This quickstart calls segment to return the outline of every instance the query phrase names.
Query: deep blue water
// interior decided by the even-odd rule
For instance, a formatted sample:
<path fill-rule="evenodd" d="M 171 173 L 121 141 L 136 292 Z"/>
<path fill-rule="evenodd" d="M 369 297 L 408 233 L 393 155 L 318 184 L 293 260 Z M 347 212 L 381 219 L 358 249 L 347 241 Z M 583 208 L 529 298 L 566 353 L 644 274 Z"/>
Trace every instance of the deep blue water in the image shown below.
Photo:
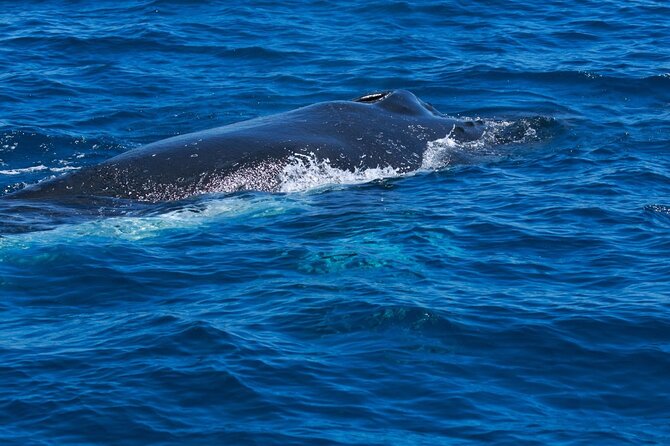
<path fill-rule="evenodd" d="M 670 444 L 670 7 L 664 1 L 430 1 L 248 2 L 246 6 L 226 6 L 221 2 L 119 0 L 112 2 L 2 2 L 0 13 L 0 188 L 8 192 L 162 138 L 280 112 L 321 101 L 348 99 L 376 91 L 405 88 L 449 115 L 483 118 L 491 130 L 478 144 L 443 146 L 448 165 L 399 176 L 389 172 L 312 172 L 280 194 L 254 193 L 208 196 L 110 216 L 81 208 L 77 214 L 0 202 L 0 444 L 510 444 Z M 503 142 L 494 136 L 516 127 L 518 136 Z"/>

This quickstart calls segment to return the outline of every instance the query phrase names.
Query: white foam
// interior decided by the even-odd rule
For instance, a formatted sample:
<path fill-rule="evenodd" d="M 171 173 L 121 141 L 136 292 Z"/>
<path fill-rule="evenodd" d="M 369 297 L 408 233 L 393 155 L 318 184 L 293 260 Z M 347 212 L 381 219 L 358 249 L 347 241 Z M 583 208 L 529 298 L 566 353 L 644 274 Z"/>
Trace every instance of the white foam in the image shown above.
<path fill-rule="evenodd" d="M 444 137 L 427 143 L 427 147 L 423 155 L 421 166 L 422 170 L 432 170 L 446 167 L 450 162 L 449 151 L 458 148 L 458 142 L 451 136 L 455 127 Z"/>
<path fill-rule="evenodd" d="M 301 192 L 336 185 L 347 185 L 364 183 L 384 178 L 397 177 L 402 174 L 391 166 L 349 170 L 341 169 L 332 166 L 329 159 L 319 160 L 313 153 L 309 155 L 297 155 L 290 158 L 288 163 L 280 173 L 279 192 Z"/>
<path fill-rule="evenodd" d="M 470 141 L 458 141 L 453 135 L 456 125 L 445 137 L 429 142 L 423 156 L 421 170 L 438 170 L 449 166 L 458 161 L 469 161 L 475 158 L 483 158 L 501 155 L 500 144 L 523 143 L 536 139 L 538 132 L 526 121 L 485 120 L 484 125 L 484 131 L 478 139 Z M 525 133 L 515 137 L 504 137 L 504 132 L 515 126 L 522 125 Z"/>
<path fill-rule="evenodd" d="M 62 172 L 75 170 L 79 170 L 80 168 L 81 167 L 69 166 L 66 166 L 62 167 L 51 167 L 48 169 L 52 172 L 58 172 L 56 173 Z"/>
<path fill-rule="evenodd" d="M 25 168 L 13 169 L 4 170 L 0 170 L 0 175 L 17 175 L 27 173 L 35 172 L 39 171 L 48 170 L 48 167 L 43 165 L 36 165 L 38 166 L 33 166 Z"/>
<path fill-rule="evenodd" d="M 56 167 L 48 167 L 44 165 L 40 164 L 41 165 L 32 166 L 24 168 L 3 170 L 0 170 L 0 175 L 17 175 L 35 172 L 48 170 L 49 171 L 58 173 L 61 172 L 80 169 L 77 167 L 72 166 Z"/>

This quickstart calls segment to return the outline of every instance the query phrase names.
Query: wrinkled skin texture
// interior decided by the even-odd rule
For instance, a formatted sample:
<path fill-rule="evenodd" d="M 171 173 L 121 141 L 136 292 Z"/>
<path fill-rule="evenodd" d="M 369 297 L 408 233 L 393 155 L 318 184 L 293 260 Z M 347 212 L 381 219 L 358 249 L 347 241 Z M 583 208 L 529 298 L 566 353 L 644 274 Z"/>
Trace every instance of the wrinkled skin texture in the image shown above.
<path fill-rule="evenodd" d="M 33 185 L 8 196 L 12 198 L 47 200 L 63 200 L 79 197 L 100 197 L 121 198 L 152 202 L 176 200 L 204 193 L 252 190 L 273 192 L 279 190 L 282 170 L 290 163 L 300 159 L 316 162 L 327 161 L 331 167 L 345 170 L 390 167 L 402 173 L 419 169 L 428 142 L 448 136 L 460 141 L 470 141 L 480 137 L 483 130 L 480 122 L 460 121 L 443 115 L 408 91 L 398 91 L 368 95 L 352 101 L 336 101 L 319 103 L 284 113 L 250 120 L 212 129 L 165 139 L 127 152 L 103 162 L 60 177 Z"/>

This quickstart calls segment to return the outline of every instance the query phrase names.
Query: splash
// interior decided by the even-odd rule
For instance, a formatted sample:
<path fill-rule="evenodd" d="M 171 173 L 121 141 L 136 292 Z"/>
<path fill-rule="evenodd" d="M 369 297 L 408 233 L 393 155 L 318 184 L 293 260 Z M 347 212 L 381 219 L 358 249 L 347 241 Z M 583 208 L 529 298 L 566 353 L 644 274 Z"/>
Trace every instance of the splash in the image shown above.
<path fill-rule="evenodd" d="M 312 152 L 310 155 L 295 155 L 289 158 L 289 162 L 280 173 L 280 180 L 278 190 L 282 192 L 301 192 L 336 185 L 347 185 L 364 183 L 384 178 L 397 177 L 403 174 L 391 166 L 362 169 L 356 168 L 352 170 L 340 169 L 332 166 L 329 159 L 318 160 Z"/>
<path fill-rule="evenodd" d="M 421 166 L 421 170 L 439 170 L 455 164 L 467 164 L 482 160 L 499 157 L 509 153 L 509 146 L 523 144 L 537 141 L 539 137 L 536 127 L 540 122 L 536 119 L 522 119 L 517 121 L 495 120 L 483 120 L 484 130 L 480 138 L 472 141 L 458 141 L 454 136 L 455 127 L 443 138 L 428 142 L 427 147 L 424 153 Z"/>

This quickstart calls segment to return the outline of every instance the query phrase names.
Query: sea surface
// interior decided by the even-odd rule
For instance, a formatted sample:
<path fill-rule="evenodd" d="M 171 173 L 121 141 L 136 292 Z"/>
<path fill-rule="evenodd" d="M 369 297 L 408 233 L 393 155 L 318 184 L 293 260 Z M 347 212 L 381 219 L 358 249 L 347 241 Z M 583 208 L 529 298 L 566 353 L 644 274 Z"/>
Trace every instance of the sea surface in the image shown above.
<path fill-rule="evenodd" d="M 377 91 L 405 88 L 448 115 L 482 119 L 489 130 L 475 143 L 436 142 L 443 163 L 404 174 L 385 168 L 351 172 L 319 166 L 288 177 L 280 193 L 241 192 L 152 205 L 132 203 L 111 216 L 94 209 L 0 200 L 0 445 L 305 445 L 424 445 L 449 444 L 544 445 L 670 445 L 670 4 L 664 1 L 318 1 L 250 2 L 116 0 L 0 2 L 0 188 L 4 194 L 163 138 L 286 111 L 321 101 L 346 100 Z"/>

